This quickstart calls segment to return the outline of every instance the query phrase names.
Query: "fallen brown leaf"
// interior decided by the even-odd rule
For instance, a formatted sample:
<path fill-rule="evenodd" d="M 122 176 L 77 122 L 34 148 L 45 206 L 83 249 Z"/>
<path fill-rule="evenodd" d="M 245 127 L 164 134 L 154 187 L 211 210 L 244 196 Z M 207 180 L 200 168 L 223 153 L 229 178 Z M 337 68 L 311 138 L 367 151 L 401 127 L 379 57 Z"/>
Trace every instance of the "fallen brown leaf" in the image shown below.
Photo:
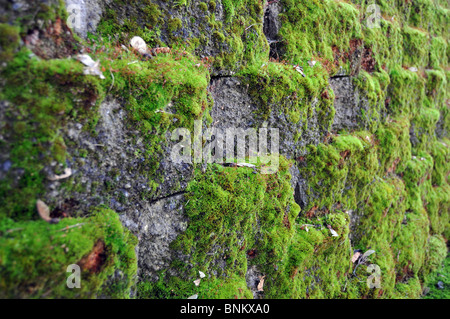
<path fill-rule="evenodd" d="M 39 200 L 37 202 L 37 209 L 39 214 L 42 219 L 48 222 L 52 221 L 51 220 L 50 216 L 50 212 L 49 208 L 43 201 Z"/>
<path fill-rule="evenodd" d="M 59 221 L 59 219 L 57 218 L 50 218 L 50 212 L 49 208 L 43 201 L 39 200 L 38 200 L 36 205 L 37 207 L 38 212 L 41 218 L 49 223 L 53 224 L 57 224 Z"/>
<path fill-rule="evenodd" d="M 264 291 L 263 288 L 265 277 L 266 276 L 262 276 L 261 278 L 260 276 L 260 281 L 257 287 L 257 291 Z"/>

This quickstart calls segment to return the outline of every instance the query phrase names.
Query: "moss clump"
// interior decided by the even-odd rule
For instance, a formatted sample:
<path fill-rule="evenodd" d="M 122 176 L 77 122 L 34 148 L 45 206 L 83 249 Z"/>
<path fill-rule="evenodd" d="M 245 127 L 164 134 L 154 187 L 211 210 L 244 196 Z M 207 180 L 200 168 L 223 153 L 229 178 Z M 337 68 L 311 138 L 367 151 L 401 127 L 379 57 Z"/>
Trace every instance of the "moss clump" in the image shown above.
<path fill-rule="evenodd" d="M 287 161 L 281 160 L 280 169 L 276 174 L 267 175 L 253 174 L 250 168 L 227 168 L 214 164 L 202 175 L 198 169 L 195 179 L 188 186 L 186 214 L 189 219 L 188 229 L 172 243 L 171 247 L 189 255 L 192 262 L 192 267 L 180 261 L 174 261 L 173 267 L 181 274 L 180 278 L 164 275 L 164 283 L 167 287 L 166 292 L 171 291 L 170 296 L 184 298 L 197 292 L 200 298 L 222 296 L 229 298 L 238 295 L 249 296 L 245 283 L 245 275 L 249 262 L 263 268 L 262 271 L 273 274 L 275 265 L 282 266 L 285 261 L 284 256 L 293 231 L 294 220 L 300 208 L 294 201 Z M 145 295 L 154 295 L 154 290 L 159 291 L 162 284 L 144 284 Z M 209 276 L 198 288 L 192 283 L 200 270 Z M 247 261 L 247 253 L 252 250 L 257 251 L 253 261 Z M 218 283 L 225 285 L 226 289 L 218 288 Z"/>
<path fill-rule="evenodd" d="M 0 282 L 2 298 L 94 298 L 98 297 L 129 298 L 132 285 L 134 285 L 137 268 L 137 262 L 134 250 L 137 240 L 129 231 L 123 228 L 116 213 L 110 210 L 101 208 L 96 210 L 93 215 L 87 218 L 77 218 L 63 219 L 59 224 L 51 225 L 44 221 L 32 221 L 16 222 L 4 217 L 0 221 L 0 268 L 2 275 Z M 66 272 L 67 267 L 72 264 L 86 267 L 81 272 L 81 288 L 69 289 L 66 284 L 67 279 L 71 273 Z M 82 259 L 91 253 L 100 240 L 104 245 L 104 249 L 98 255 L 95 265 L 83 264 Z M 120 272 L 119 278 L 114 275 Z"/>
<path fill-rule="evenodd" d="M 381 172 L 392 173 L 403 167 L 407 161 L 411 158 L 411 146 L 409 134 L 409 122 L 407 118 L 399 117 L 386 122 L 383 126 L 379 127 L 375 134 L 379 145 L 379 158 L 380 162 L 379 164 Z"/>
<path fill-rule="evenodd" d="M 154 28 L 155 26 L 159 21 L 159 19 L 161 15 L 161 11 L 158 5 L 153 3 L 149 3 L 144 9 L 144 11 L 147 21 L 147 27 L 150 28 Z"/>
<path fill-rule="evenodd" d="M 214 12 L 216 8 L 216 2 L 214 1 L 210 1 L 208 4 L 211 11 Z"/>
<path fill-rule="evenodd" d="M 428 61 L 429 55 L 428 56 L 429 46 L 429 38 L 427 33 L 423 31 L 411 27 L 407 27 L 403 29 L 403 40 L 404 48 L 408 53 L 403 55 L 403 63 L 408 66 L 421 66 L 428 65 Z"/>
<path fill-rule="evenodd" d="M 427 282 L 427 286 L 430 289 L 426 295 L 425 299 L 450 299 L 450 282 L 449 278 L 450 274 L 450 258 L 448 255 L 442 266 L 440 266 L 434 274 L 428 278 Z M 444 289 L 438 288 L 437 285 L 440 280 L 444 284 Z"/>
<path fill-rule="evenodd" d="M 224 37 L 223 33 L 215 31 L 213 35 L 214 35 L 214 36 L 217 40 L 219 42 L 224 42 L 225 40 L 225 35 Z"/>
<path fill-rule="evenodd" d="M 97 101 L 102 99 L 103 91 L 97 78 L 83 75 L 83 65 L 76 60 L 68 59 L 40 60 L 30 57 L 28 50 L 22 49 L 0 74 L 6 81 L 0 94 L 0 98 L 9 102 L 11 107 L 6 110 L 7 118 L 15 118 L 13 130 L 9 130 L 7 125 L 3 125 L 1 134 L 7 137 L 8 143 L 2 140 L 2 149 L 9 153 L 14 169 L 24 170 L 18 181 L 13 182 L 13 177 L 8 177 L 0 181 L 0 197 L 4 199 L 0 208 L 0 216 L 6 216 L 17 219 L 28 219 L 34 210 L 34 200 L 40 196 L 44 190 L 44 181 L 46 177 L 41 171 L 47 165 L 55 160 L 65 165 L 66 147 L 60 131 L 64 123 L 69 120 L 77 120 L 84 123 L 89 122 L 88 117 L 94 124 L 96 117 Z M 85 126 L 89 130 L 89 123 Z"/>
<path fill-rule="evenodd" d="M 198 5 L 198 6 L 200 9 L 201 10 L 204 12 L 207 12 L 208 10 L 208 4 L 207 4 L 204 2 L 200 2 Z"/>
<path fill-rule="evenodd" d="M 201 56 L 210 55 L 209 48 L 213 47 L 211 60 L 215 71 L 236 71 L 262 57 L 267 58 L 269 53 L 267 41 L 263 34 L 262 3 L 251 0 L 232 0 L 223 3 L 225 12 L 225 20 L 216 19 L 214 13 L 208 14 L 202 14 L 208 11 L 214 12 L 216 5 L 215 1 L 195 3 L 184 1 L 176 2 L 171 10 L 165 6 L 157 7 L 150 3 L 144 11 L 139 7 L 139 3 L 127 4 L 116 2 L 106 10 L 98 27 L 99 33 L 106 38 L 108 37 L 119 40 L 122 44 L 128 42 L 132 36 L 140 36 L 145 40 L 151 40 L 151 45 L 168 46 L 172 48 L 183 49 Z M 183 10 L 184 6 L 194 11 L 197 9 L 201 12 L 200 17 L 194 16 L 182 21 L 179 16 L 173 16 L 174 10 Z M 190 24 L 198 24 L 201 32 L 201 41 L 197 40 L 199 36 L 190 30 Z M 114 23 L 119 19 L 124 21 L 120 24 Z"/>
<path fill-rule="evenodd" d="M 18 27 L 11 26 L 7 24 L 0 24 L 0 60 L 4 62 L 8 62 L 12 60 L 16 51 L 19 47 L 19 42 L 20 38 L 19 34 L 20 30 Z"/>
<path fill-rule="evenodd" d="M 280 15 L 282 24 L 280 32 L 285 53 L 284 57 L 291 62 L 303 64 L 308 60 L 314 57 L 334 62 L 333 49 L 343 50 L 349 47 L 349 43 L 350 39 L 361 38 L 361 26 L 358 19 L 359 13 L 356 7 L 348 3 L 329 0 L 323 1 L 303 1 L 285 0 L 281 3 L 286 10 Z M 321 23 L 318 21 L 326 21 L 326 23 Z"/>
<path fill-rule="evenodd" d="M 390 71 L 390 84 L 388 90 L 388 94 L 390 98 L 387 102 L 387 110 L 391 116 L 405 115 L 410 119 L 415 115 L 422 104 L 425 97 L 424 80 L 416 73 L 409 70 L 405 70 L 399 67 L 397 67 Z"/>
<path fill-rule="evenodd" d="M 126 98 L 127 102 L 126 107 L 129 112 L 128 126 L 139 129 L 146 143 L 146 147 L 142 156 L 146 159 L 138 169 L 140 173 L 148 176 L 151 181 L 158 183 L 160 177 L 157 172 L 160 158 L 163 150 L 163 146 L 166 142 L 166 133 L 178 127 L 185 127 L 193 130 L 194 120 L 200 118 L 206 113 L 210 105 L 207 98 L 206 88 L 208 84 L 209 76 L 207 68 L 191 55 L 183 51 L 174 50 L 168 54 L 160 54 L 151 60 L 133 64 L 128 64 L 136 59 L 136 54 L 123 52 L 123 57 L 119 60 L 108 60 L 108 53 L 99 52 L 98 56 L 104 63 L 105 67 L 116 70 L 111 94 Z M 113 84 L 111 77 L 103 84 L 107 87 Z M 147 196 L 154 197 L 159 196 L 156 188 L 153 193 Z"/>
<path fill-rule="evenodd" d="M 264 63 L 259 61 L 239 73 L 239 75 L 243 82 L 249 86 L 249 93 L 259 107 L 259 115 L 263 118 L 267 118 L 273 112 L 283 112 L 289 116 L 293 123 L 301 122 L 306 123 L 308 118 L 311 114 L 313 101 L 315 101 L 315 110 L 319 119 L 320 126 L 327 130 L 331 124 L 334 113 L 334 109 L 332 105 L 333 94 L 328 92 L 327 72 L 323 69 L 312 70 L 311 68 L 305 70 L 306 77 L 302 77 L 299 72 L 294 69 L 292 65 L 273 62 Z M 323 94 L 326 90 L 328 94 Z M 306 131 L 307 126 L 303 127 Z"/>
<path fill-rule="evenodd" d="M 168 24 L 168 28 L 169 32 L 175 32 L 179 30 L 182 26 L 182 21 L 178 18 L 173 18 L 169 20 Z"/>

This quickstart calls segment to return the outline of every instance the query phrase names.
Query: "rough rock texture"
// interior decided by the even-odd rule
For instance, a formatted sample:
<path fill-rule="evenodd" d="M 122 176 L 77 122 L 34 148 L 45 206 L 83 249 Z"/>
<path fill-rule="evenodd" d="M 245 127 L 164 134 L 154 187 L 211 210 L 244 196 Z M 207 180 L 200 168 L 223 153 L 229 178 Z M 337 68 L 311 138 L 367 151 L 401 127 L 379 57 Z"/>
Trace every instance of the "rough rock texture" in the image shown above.
<path fill-rule="evenodd" d="M 178 234 L 186 230 L 187 225 L 187 221 L 183 214 L 183 206 L 184 200 L 182 195 L 174 195 L 164 199 L 158 200 L 148 204 L 142 211 L 133 215 L 129 214 L 122 216 L 122 221 L 125 226 L 136 233 L 141 243 L 138 246 L 138 252 L 139 260 L 138 264 L 139 270 L 138 275 L 148 279 L 155 275 L 157 271 L 167 268 L 170 264 L 172 251 L 169 248 L 169 244 L 176 238 Z"/>
<path fill-rule="evenodd" d="M 344 76 L 342 77 L 335 77 L 330 79 L 330 85 L 335 94 L 335 100 L 334 105 L 336 112 L 333 124 L 331 129 L 338 131 L 342 129 L 353 130 L 359 127 L 364 127 L 364 123 L 362 123 L 361 116 L 362 110 L 368 110 L 369 106 L 368 105 L 367 99 L 360 95 L 359 90 L 352 84 L 352 77 Z"/>
<path fill-rule="evenodd" d="M 182 213 L 182 204 L 184 200 L 181 194 L 192 176 L 192 164 L 173 164 L 170 158 L 170 141 L 168 136 L 166 149 L 167 153 L 161 157 L 159 173 L 161 171 L 163 181 L 153 195 L 143 201 L 142 193 L 152 193 L 147 177 L 140 172 L 146 169 L 143 163 L 145 157 L 136 155 L 146 151 L 139 131 L 125 128 L 127 115 L 123 106 L 118 100 L 108 97 L 99 106 L 100 118 L 96 127 L 96 135 L 92 136 L 89 132 L 84 131 L 81 123 L 68 123 L 67 128 L 67 138 L 70 153 L 77 154 L 79 150 L 85 150 L 87 155 L 71 157 L 66 166 L 72 169 L 72 183 L 81 186 L 81 191 L 67 193 L 61 190 L 61 181 L 47 181 L 48 192 L 45 197 L 46 203 L 54 203 L 54 199 L 65 198 L 57 203 L 57 207 L 63 207 L 66 212 L 87 211 L 92 207 L 106 205 L 121 214 L 120 218 L 125 226 L 136 235 L 140 243 L 136 249 L 139 262 L 139 274 L 154 275 L 171 261 L 171 254 L 167 246 L 186 228 Z M 53 170 L 57 164 L 55 162 L 42 170 L 49 176 L 54 175 Z"/>
<path fill-rule="evenodd" d="M 308 130 L 302 130 L 303 122 L 293 123 L 289 116 L 281 112 L 275 108 L 266 119 L 258 114 L 258 106 L 247 93 L 245 85 L 242 85 L 238 78 L 229 77 L 219 78 L 211 82 L 210 91 L 214 100 L 214 105 L 211 111 L 211 116 L 213 120 L 213 126 L 225 131 L 229 127 L 246 128 L 261 128 L 264 122 L 267 123 L 267 127 L 279 129 L 280 135 L 280 141 L 279 150 L 281 154 L 290 159 L 303 155 L 300 150 L 305 146 L 318 144 L 321 137 L 324 133 L 320 128 L 315 110 L 316 101 L 312 102 L 313 115 L 308 120 Z M 296 143 L 294 136 L 299 132 L 304 132 Z"/>
<path fill-rule="evenodd" d="M 47 22 L 43 18 L 43 14 L 49 10 L 51 6 L 55 6 L 59 3 L 58 0 L 45 0 L 37 1 L 15 0 L 2 0 L 0 3 L 0 14 L 3 22 L 7 22 L 12 24 L 17 19 L 24 19 L 20 22 L 27 28 L 36 27 L 36 26 L 41 27 Z"/>
<path fill-rule="evenodd" d="M 247 87 L 240 82 L 239 78 L 231 77 L 225 77 L 223 78 L 213 79 L 209 89 L 214 100 L 214 104 L 211 111 L 211 115 L 213 123 L 212 127 L 219 129 L 225 132 L 227 128 L 240 128 L 245 130 L 251 128 L 260 128 L 265 124 L 270 128 L 278 129 L 280 134 L 279 153 L 289 159 L 294 159 L 305 154 L 304 150 L 306 145 L 317 145 L 324 133 L 318 124 L 318 120 L 314 108 L 316 101 L 312 101 L 313 116 L 308 119 L 308 130 L 302 130 L 303 123 L 293 123 L 286 114 L 282 113 L 276 108 L 271 112 L 268 118 L 263 118 L 258 113 L 258 106 L 256 101 L 253 101 L 247 92 Z M 306 193 L 306 181 L 301 176 L 298 169 L 295 165 L 291 167 L 292 183 L 296 201 L 303 209 L 308 201 Z M 304 132 L 296 143 L 294 136 L 299 132 Z"/>
<path fill-rule="evenodd" d="M 74 31 L 79 35 L 84 38 L 86 38 L 88 32 L 93 33 L 96 31 L 98 23 L 99 23 L 103 12 L 104 1 L 90 0 L 65 0 L 66 8 L 69 16 L 67 20 L 73 31 Z"/>
<path fill-rule="evenodd" d="M 252 292 L 254 299 L 264 299 L 262 298 L 263 294 L 263 291 L 259 291 L 258 289 L 258 285 L 261 281 L 261 279 L 264 275 L 262 272 L 258 271 L 258 270 L 256 266 L 252 266 L 247 270 L 246 277 L 246 281 L 247 285 L 250 289 Z"/>

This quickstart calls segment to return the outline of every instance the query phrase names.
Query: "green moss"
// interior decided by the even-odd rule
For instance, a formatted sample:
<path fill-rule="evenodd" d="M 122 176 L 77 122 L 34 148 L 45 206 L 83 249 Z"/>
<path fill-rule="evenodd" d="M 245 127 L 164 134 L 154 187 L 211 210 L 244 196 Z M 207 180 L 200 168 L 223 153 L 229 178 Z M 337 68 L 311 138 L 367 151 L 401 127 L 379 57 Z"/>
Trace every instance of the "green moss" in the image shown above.
<path fill-rule="evenodd" d="M 390 99 L 387 108 L 388 112 L 394 116 L 401 115 L 408 115 L 411 117 L 415 115 L 422 104 L 425 97 L 424 80 L 415 72 L 413 72 L 397 67 L 390 72 L 391 81 L 388 88 L 388 92 Z"/>
<path fill-rule="evenodd" d="M 305 70 L 306 77 L 302 77 L 292 66 L 280 63 L 271 62 L 263 63 L 259 61 L 243 70 L 239 75 L 243 82 L 249 86 L 248 92 L 253 99 L 259 106 L 258 113 L 262 118 L 266 118 L 273 112 L 282 112 L 289 115 L 288 117 L 293 123 L 304 122 L 303 130 L 307 130 L 307 118 L 311 115 L 313 104 L 315 104 L 315 111 L 319 119 L 320 126 L 327 130 L 331 124 L 334 113 L 334 109 L 332 105 L 334 95 L 328 89 L 327 74 L 325 70 L 319 68 L 314 71 L 310 69 Z M 331 94 L 322 94 L 326 91 Z"/>
<path fill-rule="evenodd" d="M 251 291 L 248 288 L 244 277 L 239 277 L 235 275 L 232 275 L 228 278 L 224 278 L 206 277 L 202 279 L 199 287 L 196 287 L 193 282 L 186 282 L 172 276 L 167 283 L 164 279 L 164 273 L 161 273 L 158 282 L 140 282 L 137 289 L 138 298 L 161 299 L 176 299 L 197 294 L 199 299 L 249 299 L 253 298 Z"/>
<path fill-rule="evenodd" d="M 390 83 L 389 75 L 383 70 L 379 72 L 374 72 L 370 74 L 362 69 L 360 73 L 357 77 L 353 78 L 353 84 L 355 85 L 368 101 L 368 107 L 361 110 L 361 119 L 363 123 L 362 128 L 369 130 L 369 131 L 374 133 L 382 121 L 382 115 L 385 111 L 385 104 L 387 88 Z"/>
<path fill-rule="evenodd" d="M 2 77 L 7 79 L 0 95 L 2 100 L 8 101 L 14 108 L 9 107 L 6 111 L 9 116 L 15 117 L 20 121 L 14 122 L 14 129 L 12 133 L 7 133 L 7 126 L 2 126 L 2 134 L 7 134 L 10 143 L 4 146 L 16 168 L 23 170 L 23 175 L 18 179 L 19 186 L 17 190 L 9 178 L 0 181 L 0 197 L 6 198 L 0 209 L 0 216 L 7 216 L 20 219 L 27 219 L 34 210 L 34 200 L 43 193 L 44 186 L 43 182 L 46 177 L 41 171 L 43 167 L 55 160 L 65 165 L 66 153 L 65 142 L 59 131 L 68 119 L 81 121 L 89 126 L 88 118 L 94 121 L 97 116 L 96 112 L 97 106 L 96 102 L 102 99 L 103 91 L 97 78 L 83 75 L 83 65 L 77 61 L 69 59 L 53 60 L 40 60 L 29 57 L 29 50 L 22 49 L 2 72 Z"/>
<path fill-rule="evenodd" d="M 448 64 L 447 49 L 448 45 L 446 40 L 441 37 L 434 37 L 431 39 L 430 54 L 430 58 L 429 65 L 433 68 L 438 68 L 444 65 Z"/>
<path fill-rule="evenodd" d="M 403 167 L 407 161 L 411 158 L 411 147 L 409 133 L 409 121 L 405 118 L 398 118 L 387 121 L 387 123 L 379 128 L 376 133 L 377 140 L 379 144 L 379 156 L 381 172 L 394 172 Z"/>
<path fill-rule="evenodd" d="M 428 64 L 428 60 L 429 56 L 428 54 L 429 48 L 429 41 L 428 34 L 421 30 L 410 27 L 405 27 L 403 30 L 403 38 L 404 50 L 409 53 L 403 55 L 403 63 L 408 66 L 423 66 Z"/>
<path fill-rule="evenodd" d="M 130 294 L 130 288 L 134 284 L 137 267 L 137 262 L 134 250 L 137 240 L 133 235 L 123 228 L 116 213 L 107 209 L 98 209 L 90 218 L 63 219 L 59 224 L 51 225 L 44 221 L 35 221 L 15 222 L 10 219 L 4 218 L 0 220 L 0 231 L 2 235 L 0 241 L 0 268 L 3 275 L 0 280 L 1 294 L 2 298 L 93 298 L 97 297 L 128 298 Z M 79 264 L 83 257 L 89 254 L 99 240 L 105 244 L 104 259 L 99 266 L 99 272 L 82 269 L 81 274 L 81 288 L 70 289 L 65 285 L 70 274 L 65 271 L 70 264 Z M 119 269 L 122 273 L 121 281 L 109 284 L 109 279 Z"/>
<path fill-rule="evenodd" d="M 225 35 L 224 37 L 223 33 L 216 31 L 215 31 L 213 35 L 214 35 L 214 37 L 218 40 L 216 41 L 223 42 L 225 41 Z"/>
<path fill-rule="evenodd" d="M 216 2 L 214 1 L 210 1 L 208 4 L 211 11 L 214 12 L 216 8 Z"/>
<path fill-rule="evenodd" d="M 447 255 L 447 259 L 446 257 L 443 265 L 437 269 L 439 270 L 427 279 L 427 286 L 431 289 L 425 297 L 427 299 L 450 299 L 450 282 L 449 278 L 450 272 L 450 259 Z M 444 289 L 441 289 L 435 286 L 440 280 L 444 285 Z"/>
<path fill-rule="evenodd" d="M 275 265 L 283 266 L 282 260 L 293 231 L 294 220 L 300 208 L 294 201 L 287 161 L 281 159 L 279 172 L 271 175 L 252 174 L 252 170 L 245 168 L 239 169 L 227 168 L 214 164 L 202 175 L 198 169 L 195 179 L 188 185 L 187 203 L 185 207 L 189 222 L 187 230 L 172 243 L 173 248 L 191 256 L 192 266 L 176 261 L 172 266 L 177 268 L 180 273 L 180 278 L 165 276 L 164 282 L 169 288 L 173 296 L 186 297 L 198 291 L 200 298 L 223 296 L 228 298 L 237 295 L 249 296 L 245 283 L 245 274 L 248 266 L 247 252 L 253 249 L 257 251 L 255 258 L 250 262 L 263 268 L 263 272 L 273 274 Z M 198 290 L 193 284 L 199 270 L 209 275 L 209 279 L 203 280 Z M 146 294 L 152 295 L 151 289 L 159 289 L 157 284 L 146 284 Z M 224 289 L 217 289 L 217 284 L 225 285 Z M 226 267 L 221 266 L 222 261 Z"/>
<path fill-rule="evenodd" d="M 157 24 L 161 15 L 161 12 L 158 5 L 153 3 L 151 3 L 145 7 L 144 10 L 145 15 L 148 22 L 147 23 L 147 27 L 152 28 Z"/>
<path fill-rule="evenodd" d="M 235 8 L 234 1 L 232 0 L 223 0 L 222 3 L 225 13 L 225 20 L 229 23 L 235 14 Z M 241 0 L 237 0 L 239 1 Z"/>
<path fill-rule="evenodd" d="M 208 10 L 208 4 L 207 4 L 204 2 L 200 2 L 198 5 L 198 6 L 200 9 L 201 10 L 204 12 L 207 12 Z"/>
<path fill-rule="evenodd" d="M 0 24 L 0 59 L 4 62 L 8 62 L 12 60 L 14 56 L 15 51 L 18 50 L 20 37 L 19 36 L 20 29 L 17 27 L 11 26 L 7 24 Z"/>
<path fill-rule="evenodd" d="M 178 30 L 182 27 L 182 21 L 178 18 L 173 18 L 169 20 L 168 24 L 168 28 L 169 32 L 174 32 Z"/>
<path fill-rule="evenodd" d="M 329 131 L 334 118 L 333 95 L 327 80 L 341 68 L 347 72 L 356 70 L 354 63 L 355 46 L 364 51 L 361 71 L 354 74 L 353 84 L 368 102 L 361 114 L 364 124 L 355 131 L 329 135 L 317 145 L 297 148 L 295 153 L 307 154 L 297 159 L 301 175 L 307 182 L 308 204 L 301 210 L 295 202 L 288 172 L 290 163 L 282 158 L 280 171 L 273 175 L 253 174 L 251 169 L 209 166 L 204 174 L 198 167 L 187 191 L 185 212 L 189 220 L 188 228 L 171 245 L 188 256 L 190 261 L 174 260 L 171 271 L 160 273 L 157 282 L 145 277 L 138 285 L 137 296 L 143 298 L 183 298 L 198 293 L 200 298 L 252 298 L 244 278 L 248 267 L 255 266 L 265 275 L 264 296 L 271 298 L 420 298 L 423 285 L 433 285 L 446 253 L 445 240 L 450 237 L 449 212 L 448 90 L 448 4 L 444 1 L 376 1 L 383 13 L 379 29 L 366 26 L 368 1 L 304 1 L 282 0 L 280 42 L 271 45 L 273 60 L 269 60 L 269 46 L 263 32 L 263 2 L 251 0 L 223 0 L 224 21 L 217 21 L 213 13 L 182 21 L 174 10 L 189 10 L 196 5 L 203 12 L 216 10 L 215 1 L 196 3 L 184 0 L 160 7 L 149 0 L 132 4 L 117 0 L 105 12 L 99 27 L 100 36 L 91 35 L 86 43 L 93 58 L 100 60 L 107 80 L 84 75 L 81 63 L 71 59 L 44 61 L 29 57 L 29 50 L 19 50 L 19 34 L 26 35 L 29 17 L 16 22 L 27 26 L 18 28 L 0 24 L 0 56 L 8 63 L 1 72 L 5 81 L 0 98 L 10 103 L 4 115 L 12 124 L 0 126 L 9 143 L 0 140 L 0 145 L 10 157 L 14 170 L 24 172 L 18 179 L 8 175 L 0 183 L 0 198 L 5 199 L 0 207 L 0 268 L 7 276 L 0 278 L 1 291 L 8 297 L 128 297 L 135 273 L 134 238 L 121 226 L 114 212 L 103 209 L 88 218 L 64 219 L 56 226 L 36 220 L 35 200 L 43 195 L 45 182 L 43 168 L 54 161 L 65 165 L 70 156 L 62 130 L 68 121 L 83 123 L 84 129 L 94 134 L 99 115 L 96 108 L 106 93 L 126 101 L 127 126 L 140 131 L 147 147 L 134 155 L 145 160 L 136 170 L 147 178 L 151 191 L 141 193 L 142 200 L 156 198 L 161 180 L 158 171 L 167 132 L 178 127 L 192 128 L 194 119 L 211 119 L 207 112 L 213 103 L 207 92 L 211 72 L 236 73 L 258 108 L 256 116 L 266 120 L 271 114 L 281 113 L 301 128 L 293 132 L 297 141 L 309 130 L 309 117 L 317 115 L 321 133 Z M 101 274 L 82 273 L 85 285 L 79 292 L 65 288 L 65 264 L 78 261 L 90 251 L 99 238 L 107 245 L 108 257 Z M 354 248 L 375 251 L 369 261 L 382 269 L 382 288 L 370 289 L 366 286 L 367 264 L 356 268 L 350 261 Z M 135 35 L 143 37 L 150 47 L 169 46 L 173 52 L 159 54 L 150 60 L 119 48 Z M 56 8 L 43 6 L 36 16 L 46 22 L 66 15 Z M 72 177 L 62 182 L 62 187 L 81 192 L 86 191 Z M 200 37 L 180 28 L 188 21 L 200 24 Z M 204 55 L 204 46 L 218 53 L 205 62 L 194 55 Z M 197 288 L 193 283 L 200 270 L 208 274 Z M 107 181 L 105 196 L 119 187 L 113 181 Z M 117 282 L 111 276 L 119 268 L 126 274 Z M 296 64 L 302 66 L 306 76 L 302 77 L 294 68 Z M 78 223 L 86 224 L 60 232 L 58 227 L 73 226 Z M 311 58 L 318 62 L 313 68 L 306 64 Z M 327 224 L 339 234 L 332 238 Z M 430 296 L 441 296 L 440 291 L 431 290 Z M 91 193 L 95 194 L 99 188 L 94 181 Z M 87 156 L 86 150 L 78 150 L 79 157 Z M 171 190 L 176 193 L 181 186 L 175 183 Z"/>
<path fill-rule="evenodd" d="M 358 19 L 358 10 L 351 4 L 343 2 L 338 2 L 329 0 L 325 1 L 310 1 L 308 2 L 302 1 L 285 0 L 281 3 L 286 10 L 280 15 L 282 23 L 280 34 L 285 53 L 284 57 L 294 64 L 298 63 L 303 64 L 308 60 L 315 57 L 325 60 L 334 61 L 333 48 L 340 50 L 348 48 L 350 39 L 361 37 L 361 26 Z M 326 21 L 326 23 L 320 23 L 320 21 Z"/>
<path fill-rule="evenodd" d="M 333 138 L 332 144 L 320 144 L 316 147 L 310 147 L 306 162 L 307 166 L 304 171 L 309 181 L 309 188 L 308 192 L 313 199 L 304 210 L 307 211 L 313 207 L 321 209 L 325 208 L 330 210 L 334 204 L 338 202 L 346 209 L 354 209 L 357 203 L 360 199 L 365 197 L 366 189 L 374 179 L 374 176 L 378 170 L 378 160 L 376 150 L 372 144 L 373 138 L 369 132 L 361 132 L 356 135 L 340 135 Z M 352 184 L 352 188 L 347 186 Z"/>

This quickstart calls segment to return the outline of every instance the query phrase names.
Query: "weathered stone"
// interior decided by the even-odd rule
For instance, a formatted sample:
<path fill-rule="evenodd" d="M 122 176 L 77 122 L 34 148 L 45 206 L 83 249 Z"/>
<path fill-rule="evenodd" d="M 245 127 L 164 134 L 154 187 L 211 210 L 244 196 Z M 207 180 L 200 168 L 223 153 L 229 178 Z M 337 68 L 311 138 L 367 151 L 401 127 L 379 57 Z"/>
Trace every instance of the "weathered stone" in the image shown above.
<path fill-rule="evenodd" d="M 96 31 L 98 23 L 100 22 L 103 11 L 103 3 L 109 1 L 93 0 L 65 0 L 66 5 L 66 9 L 69 15 L 67 23 L 72 29 L 75 32 L 81 37 L 86 38 L 88 32 L 94 33 Z"/>
<path fill-rule="evenodd" d="M 257 287 L 263 275 L 257 268 L 255 265 L 248 267 L 246 275 L 246 279 L 247 287 L 252 291 L 254 299 L 262 299 L 263 297 L 263 292 L 259 291 L 258 291 Z"/>
<path fill-rule="evenodd" d="M 342 76 L 344 77 L 336 77 L 330 78 L 330 85 L 335 94 L 334 107 L 336 111 L 332 128 L 334 131 L 338 131 L 342 129 L 354 130 L 365 125 L 364 121 L 361 117 L 361 110 L 369 108 L 367 100 L 352 83 L 352 77 Z"/>

